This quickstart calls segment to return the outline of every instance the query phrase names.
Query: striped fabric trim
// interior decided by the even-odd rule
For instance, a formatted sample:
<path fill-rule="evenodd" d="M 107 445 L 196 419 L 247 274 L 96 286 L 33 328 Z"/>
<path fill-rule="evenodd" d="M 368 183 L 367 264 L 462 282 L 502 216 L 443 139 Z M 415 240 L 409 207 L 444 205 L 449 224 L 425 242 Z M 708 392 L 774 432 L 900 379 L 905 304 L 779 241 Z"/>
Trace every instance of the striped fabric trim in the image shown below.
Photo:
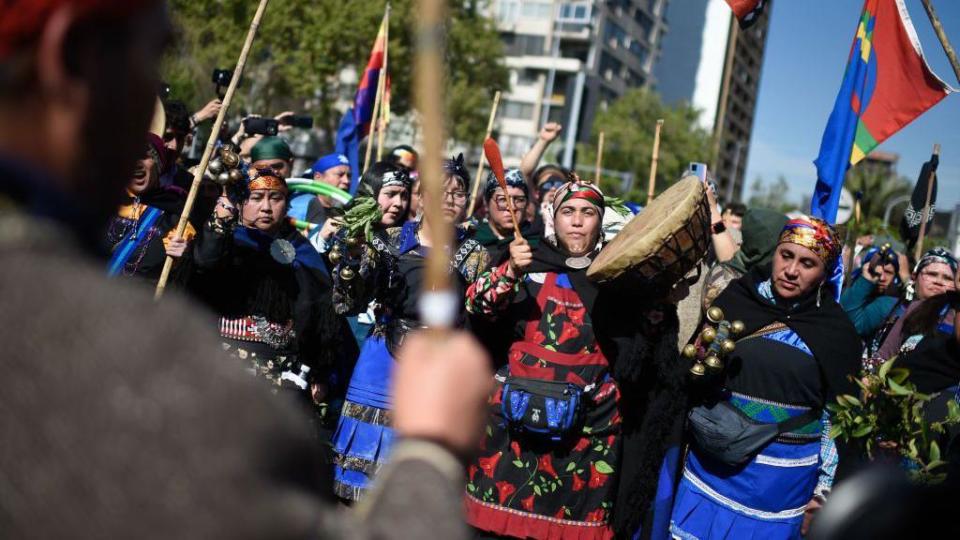
<path fill-rule="evenodd" d="M 818 455 L 814 455 L 802 458 L 781 458 L 770 456 L 766 456 L 761 454 L 756 456 L 755 462 L 759 464 L 788 468 L 795 467 L 805 467 L 819 464 L 820 456 Z"/>
<path fill-rule="evenodd" d="M 802 516 L 805 510 L 806 505 L 797 508 L 776 512 L 772 512 L 764 511 L 748 507 L 729 498 L 715 491 L 685 467 L 683 476 L 704 494 L 718 503 L 730 509 L 748 516 L 764 520 L 779 520 L 795 518 Z"/>

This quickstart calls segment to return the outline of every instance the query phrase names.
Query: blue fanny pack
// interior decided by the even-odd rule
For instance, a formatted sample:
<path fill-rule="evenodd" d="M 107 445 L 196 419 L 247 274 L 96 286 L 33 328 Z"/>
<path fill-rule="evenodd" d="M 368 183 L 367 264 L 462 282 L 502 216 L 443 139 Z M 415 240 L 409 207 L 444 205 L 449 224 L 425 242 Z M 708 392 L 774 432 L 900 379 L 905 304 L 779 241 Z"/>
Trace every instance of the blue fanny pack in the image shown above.
<path fill-rule="evenodd" d="M 508 376 L 503 380 L 503 387 L 501 409 L 504 417 L 508 420 L 510 427 L 519 431 L 539 434 L 548 437 L 552 440 L 559 440 L 577 426 L 580 418 L 583 389 L 574 383 Z"/>

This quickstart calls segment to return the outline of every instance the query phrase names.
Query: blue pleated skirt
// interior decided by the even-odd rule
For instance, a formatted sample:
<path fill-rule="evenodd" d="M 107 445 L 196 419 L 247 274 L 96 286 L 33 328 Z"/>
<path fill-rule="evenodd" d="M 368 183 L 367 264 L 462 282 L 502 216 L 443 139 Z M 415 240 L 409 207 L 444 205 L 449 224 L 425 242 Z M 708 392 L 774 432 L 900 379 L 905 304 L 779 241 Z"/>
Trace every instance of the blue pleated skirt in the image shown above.
<path fill-rule="evenodd" d="M 685 540 L 700 539 L 776 540 L 799 538 L 805 507 L 812 497 L 817 482 L 820 459 L 820 441 L 798 444 L 772 442 L 747 464 L 739 467 L 731 467 L 700 454 L 694 447 L 689 450 L 671 516 L 670 531 L 673 537 Z"/>
<path fill-rule="evenodd" d="M 394 437 L 390 415 L 390 389 L 394 360 L 390 354 L 382 337 L 371 335 L 365 341 L 350 381 L 338 425 L 333 437 L 333 449 L 336 455 L 335 462 L 334 489 L 339 497 L 349 500 L 359 500 L 367 488 L 372 478 L 389 456 Z"/>

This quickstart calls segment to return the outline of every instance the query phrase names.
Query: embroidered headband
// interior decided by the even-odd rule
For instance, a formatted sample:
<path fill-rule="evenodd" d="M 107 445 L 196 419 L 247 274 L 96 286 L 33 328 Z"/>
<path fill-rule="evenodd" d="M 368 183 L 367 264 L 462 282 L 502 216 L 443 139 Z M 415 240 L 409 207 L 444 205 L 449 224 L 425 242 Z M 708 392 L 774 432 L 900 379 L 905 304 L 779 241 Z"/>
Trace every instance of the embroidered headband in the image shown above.
<path fill-rule="evenodd" d="M 516 168 L 509 168 L 504 171 L 504 179 L 508 187 L 520 188 L 523 191 L 525 196 L 529 197 L 529 187 L 526 182 L 521 171 Z M 496 190 L 500 185 L 492 171 L 488 175 L 487 182 L 484 191 L 484 200 L 489 201 Z"/>
<path fill-rule="evenodd" d="M 288 191 L 288 187 L 286 183 L 283 179 L 278 177 L 269 169 L 261 169 L 256 171 L 256 176 L 249 181 L 248 186 L 249 191 L 260 190 L 269 190 Z"/>
<path fill-rule="evenodd" d="M 799 218 L 789 220 L 780 233 L 778 244 L 785 243 L 792 243 L 800 245 L 814 251 L 825 264 L 827 268 L 833 268 L 839 257 L 841 249 L 841 244 L 833 227 L 824 221 L 813 217 L 804 216 Z"/>
<path fill-rule="evenodd" d="M 596 206 L 602 214 L 605 206 L 604 201 L 604 196 L 599 187 L 593 184 L 580 181 L 570 181 L 559 188 L 553 202 L 553 212 L 555 215 L 562 205 L 570 200 L 581 199 L 585 200 Z"/>
<path fill-rule="evenodd" d="M 950 268 L 955 278 L 958 270 L 958 260 L 948 251 L 942 247 L 936 247 L 926 252 L 917 263 L 914 272 L 918 273 L 930 264 L 939 263 L 947 264 Z"/>

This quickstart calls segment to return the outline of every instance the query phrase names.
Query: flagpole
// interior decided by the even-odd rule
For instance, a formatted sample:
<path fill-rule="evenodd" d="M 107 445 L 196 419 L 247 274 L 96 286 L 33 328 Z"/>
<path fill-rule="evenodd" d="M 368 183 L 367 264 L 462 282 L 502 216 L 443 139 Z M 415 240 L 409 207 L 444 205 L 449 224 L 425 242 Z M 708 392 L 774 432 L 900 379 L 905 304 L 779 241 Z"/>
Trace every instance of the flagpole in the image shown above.
<path fill-rule="evenodd" d="M 200 162 L 195 170 L 193 179 L 176 229 L 175 238 L 182 238 L 199 189 L 200 183 L 207 168 L 215 147 L 216 142 L 245 66 L 253 42 L 265 12 L 269 0 L 261 0 L 250 26 L 231 79 L 223 99 L 221 108 L 215 120 L 206 146 Z M 174 261 L 173 257 L 167 255 L 156 287 L 154 299 L 158 301 L 163 295 Z"/>
<path fill-rule="evenodd" d="M 364 164 L 363 170 L 360 173 L 364 172 L 369 168 L 373 147 L 376 141 L 375 136 L 379 119 L 382 96 L 385 84 L 385 77 L 382 69 L 378 76 L 378 81 L 373 112 L 371 117 L 370 132 L 368 133 Z M 386 22 L 387 12 L 386 10 L 381 25 L 382 30 Z"/>
<path fill-rule="evenodd" d="M 595 168 L 595 185 L 600 186 L 601 173 L 602 169 L 602 162 L 604 146 L 604 131 L 600 131 L 599 135 L 597 153 L 596 163 Z"/>
<path fill-rule="evenodd" d="M 926 232 L 927 222 L 929 218 L 930 204 L 936 171 L 932 169 L 928 175 L 927 184 L 927 190 L 918 239 L 915 249 L 915 260 L 919 261 L 923 251 L 923 244 Z M 940 152 L 940 144 L 934 144 L 933 151 L 933 156 L 938 156 Z"/>
<path fill-rule="evenodd" d="M 931 0 L 922 0 L 923 5 L 939 40 L 948 58 L 952 68 L 958 81 L 960 81 L 960 62 L 955 51 L 951 45 L 944 30 L 940 20 L 934 9 Z"/>
<path fill-rule="evenodd" d="M 423 153 L 419 162 L 420 169 L 421 189 L 424 194 L 424 219 L 429 224 L 430 242 L 432 246 L 427 255 L 424 280 L 419 302 L 421 320 L 438 337 L 443 335 L 453 324 L 458 305 L 462 302 L 449 288 L 449 258 L 447 249 L 452 239 L 452 226 L 445 220 L 442 208 L 445 196 L 443 186 L 442 153 L 444 147 L 443 92 L 444 63 L 442 50 L 444 10 L 446 2 L 442 0 L 418 0 L 417 50 L 415 64 L 416 93 L 418 109 L 421 113 L 423 136 Z"/>
<path fill-rule="evenodd" d="M 468 219 L 472 216 L 475 209 L 479 187 L 482 182 L 482 175 L 485 161 L 485 154 L 481 152 L 472 190 L 470 202 L 466 216 Z M 501 91 L 496 91 L 491 109 L 485 134 L 484 141 L 491 137 L 501 96 Z"/>
<path fill-rule="evenodd" d="M 382 159 L 385 134 L 387 126 L 387 114 L 388 109 L 387 94 L 388 63 L 389 57 L 389 18 L 391 9 L 389 1 L 386 5 L 385 18 L 385 25 L 384 58 L 382 76 L 384 83 L 383 95 L 381 97 L 381 101 L 378 133 L 377 162 Z"/>
<path fill-rule="evenodd" d="M 655 130 L 653 147 L 652 151 L 651 162 L 648 186 L 648 191 L 646 205 L 650 204 L 654 198 L 656 178 L 659 156 L 659 150 L 661 129 L 665 119 L 658 119 Z"/>

